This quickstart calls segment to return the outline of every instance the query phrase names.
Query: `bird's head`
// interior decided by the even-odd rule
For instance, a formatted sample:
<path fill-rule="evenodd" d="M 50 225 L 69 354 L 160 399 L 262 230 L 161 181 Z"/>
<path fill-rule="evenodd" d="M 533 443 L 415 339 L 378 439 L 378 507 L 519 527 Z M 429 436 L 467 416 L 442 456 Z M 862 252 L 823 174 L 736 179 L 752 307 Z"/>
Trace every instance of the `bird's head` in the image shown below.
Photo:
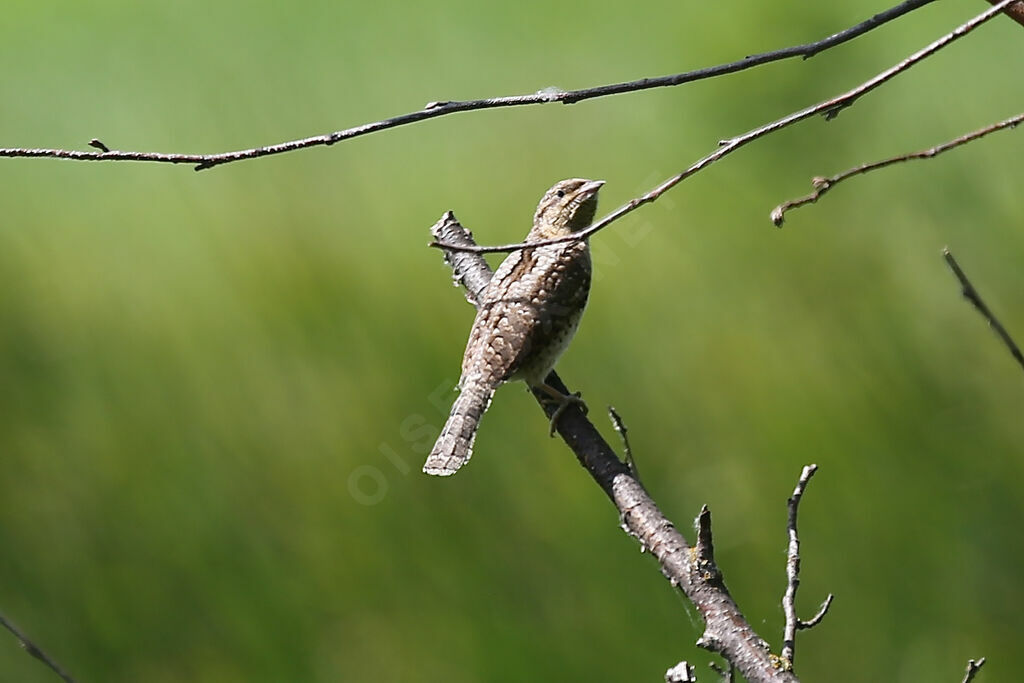
<path fill-rule="evenodd" d="M 550 238 L 564 236 L 583 229 L 590 225 L 596 212 L 597 204 L 597 193 L 605 181 L 574 178 L 560 181 L 547 191 L 538 205 L 534 220 L 533 231 L 539 238 Z"/>

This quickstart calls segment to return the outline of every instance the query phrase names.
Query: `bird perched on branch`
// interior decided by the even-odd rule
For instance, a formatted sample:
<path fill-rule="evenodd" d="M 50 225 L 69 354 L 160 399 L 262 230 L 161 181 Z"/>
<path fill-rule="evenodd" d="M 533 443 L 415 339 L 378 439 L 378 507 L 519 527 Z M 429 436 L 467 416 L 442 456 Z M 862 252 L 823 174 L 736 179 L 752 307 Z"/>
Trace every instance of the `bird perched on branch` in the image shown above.
<path fill-rule="evenodd" d="M 584 239 L 534 247 L 527 246 L 510 254 L 497 270 L 479 298 L 477 313 L 465 351 L 459 385 L 460 393 L 452 408 L 446 424 L 427 459 L 423 469 L 428 474 L 446 476 L 454 473 L 469 460 L 479 423 L 498 386 L 510 380 L 523 380 L 531 387 L 544 393 L 558 405 L 551 422 L 552 433 L 564 409 L 572 403 L 583 404 L 578 395 L 565 395 L 544 382 L 575 334 L 588 298 L 592 270 L 589 243 Z M 569 178 L 558 183 L 545 193 L 538 206 L 525 244 L 570 235 L 589 226 L 596 212 L 598 191 L 605 182 Z"/>

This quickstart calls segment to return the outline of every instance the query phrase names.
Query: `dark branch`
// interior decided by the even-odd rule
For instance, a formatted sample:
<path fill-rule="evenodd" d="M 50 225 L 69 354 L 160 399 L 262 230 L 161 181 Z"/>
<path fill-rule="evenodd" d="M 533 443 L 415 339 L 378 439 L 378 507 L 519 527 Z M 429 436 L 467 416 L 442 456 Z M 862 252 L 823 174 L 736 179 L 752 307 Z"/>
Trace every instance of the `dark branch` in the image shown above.
<path fill-rule="evenodd" d="M 963 295 L 988 322 L 990 326 L 1000 338 L 1021 367 L 1024 368 L 1024 356 L 1014 340 L 984 302 L 948 248 L 943 248 L 943 255 L 947 264 L 960 283 Z"/>
<path fill-rule="evenodd" d="M 421 110 L 331 133 L 260 147 L 216 154 L 185 154 L 110 150 L 104 145 L 99 152 L 58 149 L 0 148 L 0 157 L 49 158 L 84 161 L 131 161 L 194 165 L 197 171 L 237 161 L 252 159 L 318 146 L 326 146 L 379 131 L 410 124 L 459 112 L 559 102 L 570 104 L 601 97 L 662 87 L 670 87 L 740 71 L 772 62 L 797 57 L 807 58 L 848 41 L 933 1 L 929 0 L 908 0 L 855 26 L 815 42 L 749 56 L 734 62 L 662 77 L 649 78 L 570 91 L 543 89 L 531 95 L 509 96 L 463 101 L 430 102 Z"/>
<path fill-rule="evenodd" d="M 714 560 L 711 539 L 710 514 L 705 507 L 699 519 L 698 544 L 693 549 L 660 510 L 643 487 L 583 413 L 575 406 L 571 406 L 557 423 L 557 431 L 593 479 L 611 500 L 619 512 L 622 527 L 658 560 L 662 572 L 697 608 L 705 621 L 705 630 L 697 644 L 720 654 L 733 664 L 748 681 L 798 681 L 792 673 L 777 667 L 766 643 L 750 626 L 729 594 Z M 446 254 L 446 261 L 453 267 L 456 281 L 467 285 L 467 297 L 474 301 L 480 291 L 479 284 L 491 276 L 491 270 L 483 257 L 475 253 L 453 252 Z M 469 245 L 473 240 L 449 211 L 431 230 L 434 237 L 452 244 Z M 545 395 L 535 395 L 549 419 L 556 408 Z M 570 393 L 555 372 L 545 382 L 565 394 Z"/>
<path fill-rule="evenodd" d="M 778 227 L 782 226 L 787 211 L 815 202 L 837 184 L 853 176 L 864 174 L 895 164 L 912 160 L 929 159 L 955 148 L 986 136 L 997 131 L 1015 127 L 1024 121 L 1024 112 L 1017 115 L 924 150 L 904 154 L 852 168 L 830 177 L 816 177 L 811 180 L 816 191 L 802 197 L 786 201 L 771 211 L 771 221 Z"/>
<path fill-rule="evenodd" d="M 846 92 L 800 110 L 740 135 L 720 142 L 716 150 L 702 158 L 680 173 L 669 178 L 647 193 L 626 203 L 585 229 L 568 236 L 531 242 L 528 246 L 535 247 L 586 239 L 643 205 L 655 201 L 664 193 L 687 178 L 749 143 L 757 139 L 819 114 L 823 114 L 828 121 L 834 118 L 844 109 L 852 105 L 859 99 L 926 58 L 959 39 L 999 14 L 1002 9 L 1016 0 L 1002 0 L 999 4 L 980 14 L 886 70 Z M 526 247 L 524 242 L 495 246 L 480 246 L 458 245 L 435 240 L 430 246 L 444 249 L 480 253 L 493 253 L 515 251 Z"/>
<path fill-rule="evenodd" d="M 623 443 L 624 460 L 633 475 L 639 482 L 640 478 L 638 470 L 632 451 L 628 437 L 628 430 L 624 422 L 613 406 L 608 407 L 609 414 L 613 427 L 620 437 Z"/>
<path fill-rule="evenodd" d="M 817 465 L 812 464 L 804 467 L 793 493 L 788 502 L 788 517 L 787 586 L 782 602 L 785 619 L 785 625 L 781 657 L 786 667 L 792 667 L 795 659 L 795 638 L 797 630 L 812 628 L 820 622 L 828 611 L 834 596 L 829 594 L 816 615 L 811 620 L 803 621 L 797 615 L 795 605 L 796 596 L 800 580 L 799 575 L 801 562 L 799 553 L 800 545 L 797 527 L 799 505 L 807 485 L 817 470 Z"/>
<path fill-rule="evenodd" d="M 12 623 L 0 613 L 0 626 L 2 626 L 12 633 L 17 639 L 21 647 L 29 654 L 43 663 L 58 675 L 62 679 L 67 683 L 75 683 L 75 679 L 61 668 L 56 662 L 24 634 Z"/>

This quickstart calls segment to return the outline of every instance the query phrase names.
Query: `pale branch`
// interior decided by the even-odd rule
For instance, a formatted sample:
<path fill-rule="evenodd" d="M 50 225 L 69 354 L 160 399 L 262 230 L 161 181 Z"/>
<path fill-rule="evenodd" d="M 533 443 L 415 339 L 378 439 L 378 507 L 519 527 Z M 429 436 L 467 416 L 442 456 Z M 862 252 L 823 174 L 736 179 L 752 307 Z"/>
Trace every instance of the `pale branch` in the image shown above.
<path fill-rule="evenodd" d="M 818 625 L 827 614 L 834 599 L 834 594 L 829 593 L 819 608 L 818 612 L 809 620 L 801 620 L 798 624 L 798 629 L 809 629 Z"/>
<path fill-rule="evenodd" d="M 572 405 L 557 422 L 557 431 L 585 469 L 611 500 L 619 512 L 622 528 L 656 558 L 664 575 L 697 607 L 705 622 L 705 630 L 698 642 L 700 646 L 720 654 L 735 666 L 748 681 L 794 682 L 798 680 L 793 673 L 778 666 L 766 643 L 748 623 L 727 590 L 721 573 L 714 561 L 709 512 L 705 506 L 698 520 L 698 541 L 692 548 L 661 511 L 640 483 L 578 407 Z M 476 286 L 491 276 L 491 269 L 481 255 L 464 252 L 446 253 L 446 260 L 453 268 L 456 282 L 467 284 L 467 296 L 472 302 L 481 290 Z M 433 237 L 446 243 L 467 245 L 474 243 L 471 237 L 449 211 L 430 229 Z M 556 409 L 546 395 L 534 393 L 549 419 Z M 552 372 L 545 382 L 565 394 L 569 392 L 556 373 Z"/>
<path fill-rule="evenodd" d="M 804 467 L 793 493 L 788 502 L 788 514 L 787 529 L 788 533 L 787 570 L 787 586 L 782 602 L 785 620 L 781 658 L 787 667 L 792 667 L 795 659 L 795 637 L 798 630 L 811 628 L 818 624 L 827 612 L 835 596 L 829 594 L 813 619 L 803 621 L 796 614 L 795 601 L 800 579 L 800 544 L 797 528 L 798 508 L 807 485 L 817 470 L 817 465 L 812 464 Z"/>
<path fill-rule="evenodd" d="M 565 104 L 572 104 L 590 99 L 662 87 L 669 87 L 737 72 L 776 61 L 798 57 L 808 58 L 846 42 L 933 1 L 929 0 L 907 0 L 856 25 L 815 42 L 752 55 L 733 62 L 661 77 L 648 78 L 569 91 L 547 88 L 530 95 L 507 96 L 463 101 L 432 101 L 420 110 L 335 132 L 248 149 L 214 154 L 185 154 L 113 150 L 95 137 L 88 143 L 100 152 L 77 150 L 38 148 L 0 148 L 0 157 L 33 158 L 53 158 L 82 161 L 131 161 L 194 165 L 197 171 L 238 161 L 275 155 L 317 146 L 329 146 L 339 142 L 376 132 L 460 112 L 559 102 Z"/>
<path fill-rule="evenodd" d="M 786 212 L 817 201 L 837 184 L 857 175 L 861 175 L 896 164 L 913 160 L 931 159 L 945 152 L 979 139 L 997 131 L 1015 127 L 1024 121 L 1024 112 L 1003 120 L 989 125 L 938 145 L 914 152 L 898 155 L 852 168 L 830 177 L 814 177 L 811 182 L 815 190 L 808 195 L 787 201 L 774 208 L 771 213 L 771 220 L 777 227 L 781 227 L 784 221 Z"/>
<path fill-rule="evenodd" d="M 990 327 L 995 331 L 1016 361 L 1024 368 L 1024 356 L 1015 341 L 985 303 L 966 275 L 953 255 L 947 247 L 943 249 L 943 256 L 947 264 L 961 285 L 961 293 L 987 321 Z"/>
<path fill-rule="evenodd" d="M 977 660 L 969 659 L 968 663 L 962 683 L 971 683 L 977 674 L 984 665 L 987 660 L 983 657 Z"/>
<path fill-rule="evenodd" d="M 686 661 L 682 661 L 666 671 L 665 676 L 666 683 L 696 683 L 697 679 L 695 675 L 694 667 L 690 665 Z"/>
<path fill-rule="evenodd" d="M 674 186 L 738 149 L 757 139 L 819 114 L 830 120 L 859 99 L 908 69 L 964 36 L 999 14 L 1007 6 L 1017 0 L 1002 0 L 998 4 L 978 15 L 889 68 L 844 93 L 792 113 L 737 136 L 720 141 L 716 150 L 700 159 L 685 170 L 667 179 L 644 195 L 633 199 L 608 214 L 585 229 L 564 237 L 494 246 L 463 245 L 451 244 L 435 239 L 429 246 L 450 250 L 471 252 L 479 254 L 517 251 L 526 247 L 536 247 L 586 239 L 645 204 L 653 202 Z"/>
<path fill-rule="evenodd" d="M 445 262 L 452 268 L 453 283 L 464 288 L 467 301 L 475 306 L 483 290 L 491 279 L 492 273 L 487 263 L 481 256 L 467 252 L 445 250 L 443 254 Z M 470 244 L 475 243 L 472 233 L 459 224 L 452 211 L 447 211 L 431 229 L 431 234 L 438 239 L 445 239 L 450 236 L 452 242 Z"/>
<path fill-rule="evenodd" d="M 1024 0 L 1021 0 L 1004 9 L 1005 15 L 1023 26 L 1024 26 Z M 997 0 L 986 0 L 991 4 L 995 4 Z"/>
<path fill-rule="evenodd" d="M 30 655 L 43 663 L 67 683 L 75 683 L 75 679 L 61 668 L 57 663 L 4 616 L 0 613 L 0 626 L 2 626 L 12 633 L 18 641 L 20 646 Z"/>

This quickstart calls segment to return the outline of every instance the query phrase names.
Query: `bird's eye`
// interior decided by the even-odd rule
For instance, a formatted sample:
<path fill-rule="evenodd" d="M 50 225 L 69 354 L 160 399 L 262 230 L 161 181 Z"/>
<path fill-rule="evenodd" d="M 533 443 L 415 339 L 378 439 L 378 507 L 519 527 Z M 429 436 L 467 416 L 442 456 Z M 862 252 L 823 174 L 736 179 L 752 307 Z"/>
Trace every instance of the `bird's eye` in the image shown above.
<path fill-rule="evenodd" d="M 562 190 L 560 189 L 556 191 L 556 193 L 557 197 L 562 198 L 565 196 L 565 192 Z"/>

